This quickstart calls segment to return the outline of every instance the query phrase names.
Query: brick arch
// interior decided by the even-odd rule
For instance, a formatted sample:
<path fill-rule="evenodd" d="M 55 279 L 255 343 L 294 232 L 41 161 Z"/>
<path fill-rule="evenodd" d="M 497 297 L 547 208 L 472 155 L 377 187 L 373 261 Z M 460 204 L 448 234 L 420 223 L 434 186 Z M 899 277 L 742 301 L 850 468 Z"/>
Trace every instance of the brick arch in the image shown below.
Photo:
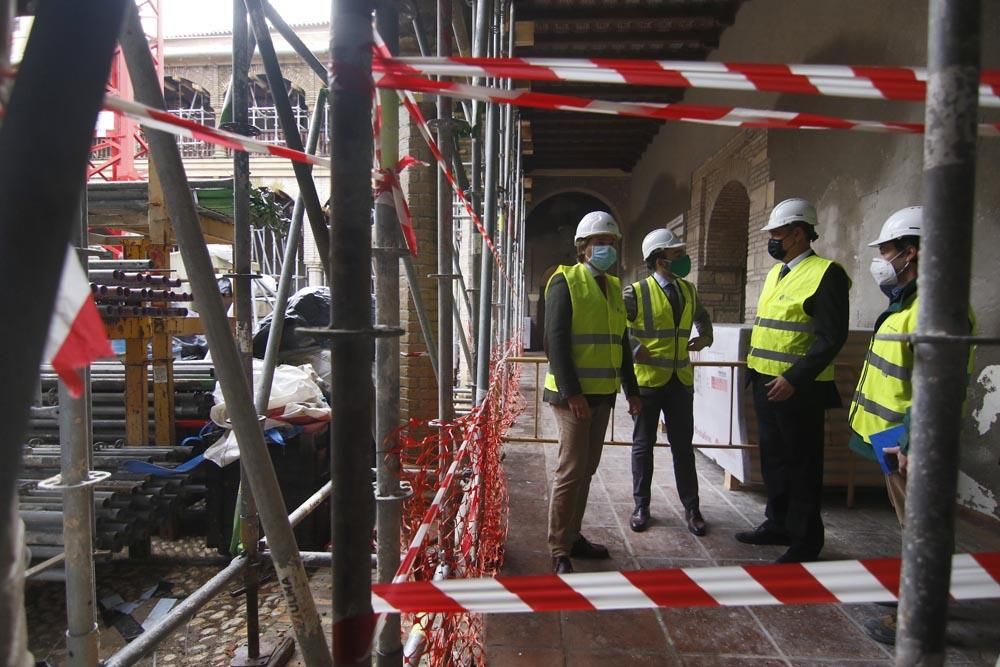
<path fill-rule="evenodd" d="M 713 321 L 739 323 L 744 321 L 748 244 L 748 233 L 750 200 L 746 187 L 740 181 L 731 180 L 722 187 L 716 197 L 707 220 L 702 268 L 700 272 L 698 287 L 701 294 L 713 296 L 705 298 L 716 304 L 713 313 Z"/>
<path fill-rule="evenodd" d="M 534 211 L 544 202 L 559 196 L 566 195 L 583 195 L 591 197 L 599 201 L 606 206 L 608 210 L 618 223 L 623 225 L 623 219 L 618 207 L 607 197 L 598 191 L 584 187 L 576 187 L 570 186 L 547 192 L 528 207 L 524 218 L 529 219 Z"/>

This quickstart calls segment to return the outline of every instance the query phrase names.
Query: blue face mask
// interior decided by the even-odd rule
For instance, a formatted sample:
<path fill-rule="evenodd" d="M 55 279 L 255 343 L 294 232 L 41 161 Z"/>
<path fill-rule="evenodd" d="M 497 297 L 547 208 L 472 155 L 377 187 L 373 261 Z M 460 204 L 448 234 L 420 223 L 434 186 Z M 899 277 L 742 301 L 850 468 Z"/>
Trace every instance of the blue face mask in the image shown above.
<path fill-rule="evenodd" d="M 599 272 L 604 273 L 614 265 L 617 259 L 617 254 L 614 246 L 593 246 L 589 263 Z"/>

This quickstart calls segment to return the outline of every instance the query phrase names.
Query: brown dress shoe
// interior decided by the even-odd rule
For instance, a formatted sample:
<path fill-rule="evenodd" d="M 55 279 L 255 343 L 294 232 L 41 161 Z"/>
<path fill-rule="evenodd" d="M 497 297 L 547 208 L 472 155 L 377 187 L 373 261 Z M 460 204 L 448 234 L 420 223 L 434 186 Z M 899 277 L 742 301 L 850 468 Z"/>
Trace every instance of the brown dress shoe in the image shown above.
<path fill-rule="evenodd" d="M 568 574 L 573 573 L 573 566 L 569 557 L 563 556 L 556 556 L 552 558 L 554 573 L 558 575 L 563 574 Z"/>
<path fill-rule="evenodd" d="M 699 509 L 686 510 L 686 519 L 688 530 L 696 536 L 704 536 L 707 531 L 707 525 L 702 516 Z"/>

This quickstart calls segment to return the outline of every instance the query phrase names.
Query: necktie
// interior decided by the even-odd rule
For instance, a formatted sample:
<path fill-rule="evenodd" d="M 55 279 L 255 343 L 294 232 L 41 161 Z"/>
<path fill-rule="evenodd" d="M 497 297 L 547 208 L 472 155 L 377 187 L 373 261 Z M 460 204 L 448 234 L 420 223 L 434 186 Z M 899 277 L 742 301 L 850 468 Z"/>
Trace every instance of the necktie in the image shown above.
<path fill-rule="evenodd" d="M 780 270 L 778 278 L 778 280 L 780 280 L 786 276 L 790 271 L 790 267 L 786 264 L 784 264 Z"/>
<path fill-rule="evenodd" d="M 595 275 L 595 280 L 598 286 L 602 292 L 606 297 L 607 293 L 607 285 L 606 276 L 603 274 Z"/>
<path fill-rule="evenodd" d="M 672 310 L 675 326 L 679 320 L 680 314 L 680 306 L 677 292 L 673 283 L 667 283 L 664 289 Z"/>

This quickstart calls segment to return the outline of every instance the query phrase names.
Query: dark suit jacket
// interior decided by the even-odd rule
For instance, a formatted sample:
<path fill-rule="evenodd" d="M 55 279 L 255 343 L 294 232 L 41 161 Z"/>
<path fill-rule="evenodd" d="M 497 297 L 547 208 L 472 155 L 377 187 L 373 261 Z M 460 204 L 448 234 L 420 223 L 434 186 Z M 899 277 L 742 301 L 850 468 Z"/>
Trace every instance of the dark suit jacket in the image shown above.
<path fill-rule="evenodd" d="M 543 400 L 554 405 L 565 405 L 569 396 L 581 394 L 582 390 L 572 357 L 571 339 L 572 305 L 568 286 L 563 275 L 559 274 L 554 276 L 545 293 L 545 316 L 543 346 L 549 361 L 549 367 L 556 379 L 560 392 L 544 389 Z M 627 396 L 639 395 L 633 365 L 633 359 L 624 327 L 621 340 L 622 352 L 621 381 Z M 592 404 L 603 402 L 614 402 L 615 394 L 587 395 L 588 402 Z"/>

